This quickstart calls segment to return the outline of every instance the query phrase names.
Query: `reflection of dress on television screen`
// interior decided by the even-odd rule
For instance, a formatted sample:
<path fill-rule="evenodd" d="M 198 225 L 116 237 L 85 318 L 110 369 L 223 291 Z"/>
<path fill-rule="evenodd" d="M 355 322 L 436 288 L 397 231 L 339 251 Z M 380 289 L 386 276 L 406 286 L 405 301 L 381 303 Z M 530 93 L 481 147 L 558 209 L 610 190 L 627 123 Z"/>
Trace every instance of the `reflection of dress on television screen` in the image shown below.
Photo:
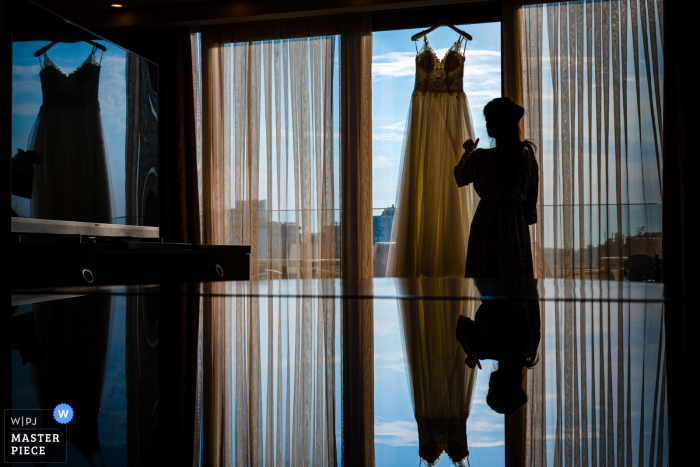
<path fill-rule="evenodd" d="M 95 48 L 89 56 L 74 72 L 66 75 L 45 54 L 40 73 L 43 102 L 29 138 L 28 147 L 39 152 L 43 162 L 35 167 L 34 194 L 32 201 L 32 218 L 104 223 L 112 223 L 112 200 L 109 174 L 98 95 L 101 65 L 95 59 Z"/>

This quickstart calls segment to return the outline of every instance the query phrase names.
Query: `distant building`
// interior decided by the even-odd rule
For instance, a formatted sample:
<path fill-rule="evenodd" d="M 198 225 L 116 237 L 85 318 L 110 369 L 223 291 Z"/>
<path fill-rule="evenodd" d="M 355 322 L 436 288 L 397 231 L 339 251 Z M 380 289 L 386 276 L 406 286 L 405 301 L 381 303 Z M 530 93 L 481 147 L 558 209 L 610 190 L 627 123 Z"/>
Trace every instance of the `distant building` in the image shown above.
<path fill-rule="evenodd" d="M 545 248 L 545 277 L 578 277 L 583 273 L 584 277 L 590 277 L 594 279 L 619 280 L 640 280 L 653 278 L 655 274 L 656 262 L 656 255 L 659 255 L 659 267 L 663 271 L 662 240 L 662 232 L 645 232 L 641 229 L 633 236 L 621 236 L 617 232 L 598 245 L 587 245 L 584 250 L 584 266 L 580 267 L 580 250 L 575 248 L 567 255 L 564 249 Z"/>
<path fill-rule="evenodd" d="M 281 223 L 278 219 L 279 214 L 276 210 L 268 211 L 266 200 L 258 200 L 258 210 L 254 213 L 257 217 L 257 229 L 252 229 L 248 222 L 248 216 L 252 215 L 249 202 L 239 213 L 235 208 L 231 209 L 231 217 L 232 241 L 253 246 L 254 253 L 253 264 L 257 264 L 257 271 L 252 271 L 251 274 L 263 279 L 270 275 L 273 279 L 293 277 L 300 272 L 299 266 L 309 266 L 309 263 L 300 264 L 299 260 L 305 255 L 313 257 L 311 265 L 314 278 L 319 272 L 321 266 L 335 270 L 335 277 L 340 275 L 340 227 L 337 222 L 327 230 L 334 238 L 324 237 L 324 242 L 334 250 L 335 258 L 315 258 L 319 253 L 334 254 L 318 247 L 319 239 L 319 232 L 310 232 L 306 237 L 300 224 L 292 220 L 286 221 L 284 215 Z M 235 234 L 237 225 L 243 236 L 241 240 L 236 239 Z M 237 214 L 241 215 L 241 219 L 237 219 Z M 255 238 L 256 245 L 252 245 Z"/>
<path fill-rule="evenodd" d="M 391 236 L 391 232 L 395 208 L 392 204 L 392 207 L 384 209 L 381 215 L 373 216 L 373 265 L 374 277 L 385 277 Z"/>
<path fill-rule="evenodd" d="M 391 237 L 391 232 L 395 208 L 393 204 L 391 207 L 383 210 L 382 214 L 373 217 L 373 243 L 382 242 L 389 242 Z"/>

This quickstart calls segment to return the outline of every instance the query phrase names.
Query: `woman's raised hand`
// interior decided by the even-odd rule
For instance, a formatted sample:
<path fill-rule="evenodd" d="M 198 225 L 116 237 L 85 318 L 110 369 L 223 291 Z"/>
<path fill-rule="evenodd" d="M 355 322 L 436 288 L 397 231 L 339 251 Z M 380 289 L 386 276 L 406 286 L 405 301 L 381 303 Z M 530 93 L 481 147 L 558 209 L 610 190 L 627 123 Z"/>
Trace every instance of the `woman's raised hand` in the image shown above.
<path fill-rule="evenodd" d="M 463 147 L 464 148 L 466 153 L 470 154 L 476 150 L 479 141 L 478 137 L 476 141 L 474 141 L 470 139 L 464 142 Z"/>
<path fill-rule="evenodd" d="M 473 369 L 477 366 L 481 369 L 483 368 L 482 367 L 477 357 L 473 355 L 468 355 L 466 359 L 465 358 L 465 363 L 469 368 Z"/>
<path fill-rule="evenodd" d="M 476 149 L 479 141 L 478 137 L 476 141 L 474 141 L 471 139 L 468 140 L 463 143 L 463 147 L 465 151 L 460 160 L 461 164 L 465 159 L 467 157 Z"/>

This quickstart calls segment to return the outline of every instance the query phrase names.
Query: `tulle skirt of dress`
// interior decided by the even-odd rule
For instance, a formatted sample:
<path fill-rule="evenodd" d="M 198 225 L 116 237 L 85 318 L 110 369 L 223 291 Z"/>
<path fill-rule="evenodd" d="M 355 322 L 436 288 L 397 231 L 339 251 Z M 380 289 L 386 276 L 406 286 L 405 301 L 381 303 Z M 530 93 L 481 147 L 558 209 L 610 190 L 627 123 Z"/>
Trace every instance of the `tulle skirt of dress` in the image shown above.
<path fill-rule="evenodd" d="M 474 133 L 465 93 L 449 93 L 415 92 L 412 98 L 404 144 L 398 194 L 392 230 L 386 277 L 464 277 L 464 268 L 470 224 L 479 199 L 472 186 L 458 189 L 454 176 L 454 169 L 463 153 L 462 143 L 473 137 Z"/>
<path fill-rule="evenodd" d="M 111 185 L 100 111 L 99 102 L 90 102 L 71 105 L 43 104 L 29 138 L 28 147 L 39 152 L 42 162 L 35 166 L 35 183 L 31 205 L 33 218 L 85 222 L 112 223 L 114 214 Z"/>

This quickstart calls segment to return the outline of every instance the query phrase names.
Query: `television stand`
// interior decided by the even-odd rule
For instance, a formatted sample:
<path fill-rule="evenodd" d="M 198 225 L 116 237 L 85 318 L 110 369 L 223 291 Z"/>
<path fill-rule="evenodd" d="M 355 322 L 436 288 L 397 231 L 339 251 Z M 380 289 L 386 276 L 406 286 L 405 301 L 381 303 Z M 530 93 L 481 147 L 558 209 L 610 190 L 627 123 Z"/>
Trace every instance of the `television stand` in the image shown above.
<path fill-rule="evenodd" d="M 181 283 L 188 282 L 250 280 L 250 246 L 228 245 L 196 245 L 159 242 L 155 241 L 137 242 L 120 239 L 121 241 L 106 242 L 102 239 L 93 243 L 70 242 L 57 238 L 55 242 L 19 241 L 11 245 L 9 267 L 12 288 L 52 287 L 67 286 L 150 284 Z"/>

